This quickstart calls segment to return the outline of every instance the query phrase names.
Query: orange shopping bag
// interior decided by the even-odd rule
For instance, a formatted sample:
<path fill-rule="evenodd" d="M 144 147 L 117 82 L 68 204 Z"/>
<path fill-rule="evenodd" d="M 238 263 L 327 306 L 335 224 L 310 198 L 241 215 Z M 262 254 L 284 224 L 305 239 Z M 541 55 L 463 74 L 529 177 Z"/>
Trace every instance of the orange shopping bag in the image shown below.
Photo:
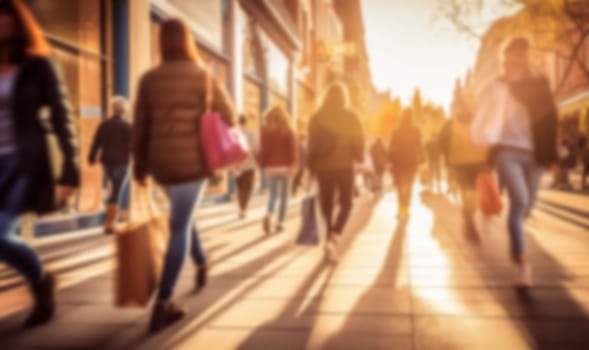
<path fill-rule="evenodd" d="M 497 215 L 501 213 L 503 205 L 499 189 L 491 173 L 489 172 L 482 172 L 477 178 L 476 185 L 477 195 L 479 202 L 479 206 L 483 214 L 487 216 Z"/>
<path fill-rule="evenodd" d="M 157 288 L 160 280 L 164 257 L 169 236 L 168 216 L 157 212 L 150 196 L 148 188 L 138 188 L 138 200 L 135 204 L 136 208 L 132 212 L 131 223 L 116 233 L 115 238 L 116 251 L 115 292 L 115 304 L 119 307 L 143 307 L 147 305 L 152 295 Z"/>

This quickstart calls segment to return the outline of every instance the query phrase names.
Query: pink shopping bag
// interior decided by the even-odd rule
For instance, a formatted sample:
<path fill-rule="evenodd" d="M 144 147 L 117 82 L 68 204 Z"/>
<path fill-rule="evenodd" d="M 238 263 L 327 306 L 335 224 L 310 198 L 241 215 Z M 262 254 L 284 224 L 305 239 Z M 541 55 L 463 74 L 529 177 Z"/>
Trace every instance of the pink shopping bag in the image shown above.
<path fill-rule="evenodd" d="M 246 160 L 249 154 L 249 148 L 247 142 L 237 128 L 229 126 L 226 124 L 219 113 L 212 110 L 214 95 L 213 77 L 211 73 L 207 71 L 206 76 L 206 83 L 205 96 L 206 108 L 204 113 L 201 117 L 200 134 L 202 147 L 206 165 L 209 171 L 214 172 L 237 164 Z"/>
<path fill-rule="evenodd" d="M 247 159 L 249 152 L 247 142 L 236 128 L 226 125 L 219 113 L 215 112 L 207 112 L 202 116 L 201 123 L 201 143 L 203 147 L 206 164 L 209 170 L 214 171 L 229 167 L 241 163 Z"/>

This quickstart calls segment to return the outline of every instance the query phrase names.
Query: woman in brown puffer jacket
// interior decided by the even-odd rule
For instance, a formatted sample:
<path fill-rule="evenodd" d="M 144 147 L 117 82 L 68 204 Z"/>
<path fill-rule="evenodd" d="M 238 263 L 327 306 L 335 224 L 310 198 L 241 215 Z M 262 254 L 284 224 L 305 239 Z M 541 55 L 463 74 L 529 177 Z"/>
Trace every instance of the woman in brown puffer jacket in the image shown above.
<path fill-rule="evenodd" d="M 206 179 L 210 174 L 204 162 L 200 136 L 200 118 L 205 111 L 208 99 L 212 111 L 219 112 L 228 125 L 234 124 L 234 114 L 231 102 L 223 90 L 202 64 L 189 29 L 179 20 L 174 19 L 163 22 L 160 35 L 161 64 L 144 75 L 141 80 L 136 104 L 133 136 L 134 176 L 144 187 L 149 174 L 167 191 L 171 206 L 170 229 L 171 235 L 165 259 L 160 287 L 150 325 L 150 331 L 155 332 L 184 317 L 184 311 L 169 302 L 183 263 L 188 243 L 194 261 L 197 266 L 196 284 L 197 288 L 203 287 L 206 281 L 206 261 L 197 230 L 193 224 L 196 208 L 206 185 Z"/>

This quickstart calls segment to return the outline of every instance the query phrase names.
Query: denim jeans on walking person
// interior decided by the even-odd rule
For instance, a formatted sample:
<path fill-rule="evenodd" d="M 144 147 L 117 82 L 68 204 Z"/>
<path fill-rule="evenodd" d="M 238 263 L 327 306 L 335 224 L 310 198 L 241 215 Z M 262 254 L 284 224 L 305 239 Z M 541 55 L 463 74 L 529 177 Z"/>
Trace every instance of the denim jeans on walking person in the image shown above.
<path fill-rule="evenodd" d="M 165 189 L 168 195 L 171 207 L 170 224 L 170 237 L 164 263 L 164 267 L 158 297 L 158 301 L 165 302 L 171 298 L 174 287 L 178 279 L 189 245 L 190 243 L 190 252 L 195 264 L 202 266 L 206 264 L 206 257 L 200 241 L 199 233 L 195 225 L 194 221 L 196 210 L 204 192 L 206 185 L 206 180 L 198 180 L 198 181 L 166 186 Z"/>
<path fill-rule="evenodd" d="M 128 209 L 129 203 L 129 168 L 126 164 L 121 166 L 105 166 L 105 173 L 111 185 L 111 190 L 110 195 L 108 199 L 108 204 L 116 204 L 123 209 Z"/>
<path fill-rule="evenodd" d="M 507 190 L 510 203 L 508 217 L 508 229 L 510 234 L 512 254 L 518 256 L 524 253 L 525 248 L 524 229 L 524 222 L 525 218 L 530 212 L 535 202 L 541 179 L 543 168 L 535 161 L 533 152 L 520 150 L 503 148 L 497 152 L 495 161 L 500 180 L 502 184 Z"/>
<path fill-rule="evenodd" d="M 0 199 L 0 261 L 5 262 L 27 278 L 28 282 L 35 282 L 42 278 L 44 272 L 40 259 L 33 249 L 23 242 L 17 234 L 18 222 L 19 217 L 25 204 L 25 195 L 27 191 L 28 181 L 20 166 L 20 159 L 17 155 L 0 156 L 0 188 L 2 191 Z"/>
<path fill-rule="evenodd" d="M 267 211 L 270 216 L 275 212 L 277 201 L 280 201 L 279 205 L 279 209 L 278 218 L 279 222 L 283 222 L 286 216 L 288 201 L 290 186 L 290 177 L 285 175 L 268 175 L 267 177 L 270 195 L 269 198 Z"/>

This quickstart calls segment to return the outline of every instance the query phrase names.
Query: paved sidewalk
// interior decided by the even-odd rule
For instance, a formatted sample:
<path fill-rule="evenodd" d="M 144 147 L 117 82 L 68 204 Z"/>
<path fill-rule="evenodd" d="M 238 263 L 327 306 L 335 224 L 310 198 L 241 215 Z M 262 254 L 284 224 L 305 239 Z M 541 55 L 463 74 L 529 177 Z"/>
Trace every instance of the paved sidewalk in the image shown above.
<path fill-rule="evenodd" d="M 258 221 L 245 224 L 233 223 L 205 233 L 205 245 L 215 261 L 209 286 L 199 295 L 191 294 L 194 270 L 186 265 L 176 296 L 189 309 L 189 317 L 164 332 L 151 337 L 146 334 L 148 310 L 118 310 L 111 306 L 112 288 L 110 272 L 60 291 L 60 313 L 50 325 L 22 332 L 18 327 L 25 313 L 19 313 L 0 320 L 0 349 L 281 349 L 589 349 L 589 233 L 575 225 L 562 230 L 562 219 L 543 212 L 536 214 L 529 222 L 528 244 L 536 273 L 537 287 L 530 291 L 513 289 L 513 271 L 507 262 L 507 241 L 502 219 L 480 220 L 484 244 L 479 248 L 467 246 L 460 237 L 459 211 L 443 198 L 430 195 L 416 195 L 410 220 L 400 223 L 396 219 L 395 195 L 390 194 L 377 203 L 366 198 L 359 200 L 346 236 L 345 251 L 341 263 L 335 268 L 324 266 L 321 249 L 295 246 L 293 242 L 298 225 L 298 207 L 291 209 L 287 232 L 267 237 L 261 235 Z"/>

